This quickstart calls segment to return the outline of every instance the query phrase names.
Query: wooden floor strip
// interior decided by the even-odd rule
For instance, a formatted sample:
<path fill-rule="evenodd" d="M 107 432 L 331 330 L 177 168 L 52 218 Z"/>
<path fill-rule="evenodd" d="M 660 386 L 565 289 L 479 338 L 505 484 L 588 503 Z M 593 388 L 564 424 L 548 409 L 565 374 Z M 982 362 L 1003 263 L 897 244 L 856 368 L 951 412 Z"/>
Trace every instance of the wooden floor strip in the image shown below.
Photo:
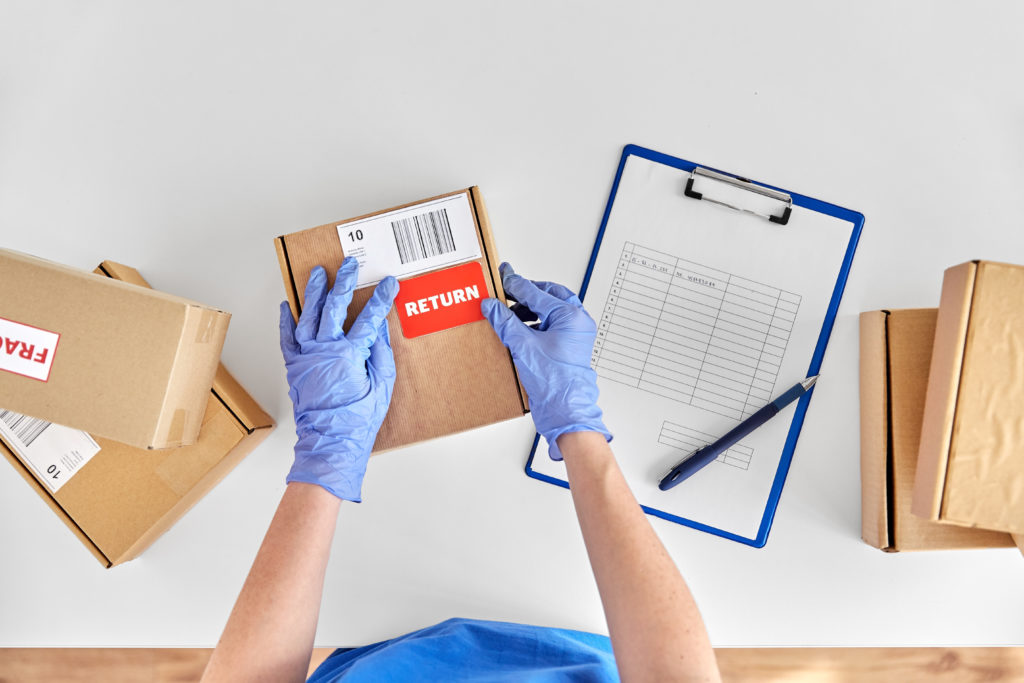
<path fill-rule="evenodd" d="M 716 650 L 724 680 L 730 683 L 843 683 L 877 682 L 925 683 L 1024 682 L 1024 648 L 771 648 L 765 649 L 721 648 Z M 103 681 L 114 683 L 145 681 L 156 683 L 190 683 L 198 680 L 211 652 L 207 649 L 78 649 L 15 648 L 0 650 L 0 683 L 49 683 L 53 681 L 76 683 Z M 310 673 L 333 651 L 328 648 L 319 648 L 313 652 Z"/>
<path fill-rule="evenodd" d="M 769 649 L 717 649 L 716 653 L 723 679 L 731 683 L 772 683 L 776 682 L 799 683 L 841 683 L 867 681 L 911 683 L 959 683 L 1024 681 L 1024 648 L 773 648 Z"/>

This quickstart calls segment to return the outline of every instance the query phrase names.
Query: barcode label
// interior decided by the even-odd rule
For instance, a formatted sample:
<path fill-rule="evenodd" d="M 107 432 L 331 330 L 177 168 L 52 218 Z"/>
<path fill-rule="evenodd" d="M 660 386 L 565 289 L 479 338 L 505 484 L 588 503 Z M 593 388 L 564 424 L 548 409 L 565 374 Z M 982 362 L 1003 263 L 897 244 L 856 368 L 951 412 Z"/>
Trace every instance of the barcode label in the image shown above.
<path fill-rule="evenodd" d="M 423 214 L 390 222 L 402 265 L 451 252 L 456 249 L 446 208 L 441 209 Z"/>
<path fill-rule="evenodd" d="M 0 408 L 0 437 L 35 474 L 37 479 L 55 493 L 99 451 L 100 447 L 87 432 L 52 423 Z"/>
<path fill-rule="evenodd" d="M 337 225 L 339 241 L 345 256 L 356 258 L 359 264 L 358 287 L 375 284 L 388 275 L 401 279 L 481 258 L 482 248 L 478 234 L 476 214 L 467 191 Z"/>
<path fill-rule="evenodd" d="M 52 423 L 40 419 L 34 418 L 7 410 L 0 410 L 0 421 L 4 422 L 14 435 L 25 447 L 29 447 Z"/>

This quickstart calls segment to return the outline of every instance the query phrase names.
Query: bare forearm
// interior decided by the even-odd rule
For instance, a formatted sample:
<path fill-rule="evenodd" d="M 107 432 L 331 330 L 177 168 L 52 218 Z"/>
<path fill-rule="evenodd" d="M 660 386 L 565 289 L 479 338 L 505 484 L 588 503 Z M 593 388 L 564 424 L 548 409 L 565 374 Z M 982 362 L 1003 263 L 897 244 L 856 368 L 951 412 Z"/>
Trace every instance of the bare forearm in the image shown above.
<path fill-rule="evenodd" d="M 287 488 L 223 633 L 204 674 L 203 681 L 305 681 L 313 645 L 326 568 L 340 504 L 340 500 L 319 486 L 293 482 Z"/>
<path fill-rule="evenodd" d="M 561 436 L 559 440 L 582 533 L 602 600 L 619 670 L 624 680 L 720 680 L 714 654 L 699 612 L 686 584 L 628 487 L 603 436 L 594 432 L 577 432 Z"/>

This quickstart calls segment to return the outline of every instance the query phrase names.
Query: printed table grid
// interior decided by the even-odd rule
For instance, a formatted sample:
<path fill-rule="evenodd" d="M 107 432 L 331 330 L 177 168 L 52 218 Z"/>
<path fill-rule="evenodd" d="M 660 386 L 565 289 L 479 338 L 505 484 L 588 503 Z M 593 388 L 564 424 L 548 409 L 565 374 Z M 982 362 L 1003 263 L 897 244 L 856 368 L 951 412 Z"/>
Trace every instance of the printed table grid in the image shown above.
<path fill-rule="evenodd" d="M 779 370 L 801 302 L 801 296 L 629 242 L 624 245 L 599 323 L 591 364 L 601 377 L 738 420 L 744 419 L 771 400 Z"/>
<path fill-rule="evenodd" d="M 688 453 L 714 442 L 718 438 L 713 435 L 670 422 L 664 421 L 658 439 L 659 443 L 684 451 Z M 737 444 L 728 449 L 717 457 L 715 461 L 745 470 L 749 469 L 753 454 L 753 448 Z"/>

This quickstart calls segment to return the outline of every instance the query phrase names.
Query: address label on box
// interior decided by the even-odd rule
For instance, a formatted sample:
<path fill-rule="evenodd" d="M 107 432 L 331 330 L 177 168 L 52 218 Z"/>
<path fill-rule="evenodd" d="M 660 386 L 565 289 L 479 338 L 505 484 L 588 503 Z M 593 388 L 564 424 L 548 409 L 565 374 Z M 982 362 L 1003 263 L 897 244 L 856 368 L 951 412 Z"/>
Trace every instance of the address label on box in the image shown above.
<path fill-rule="evenodd" d="M 359 264 L 358 287 L 373 284 L 390 275 L 402 278 L 480 258 L 481 251 L 473 212 L 465 192 L 338 225 L 337 229 L 344 254 L 356 258 Z"/>
<path fill-rule="evenodd" d="M 87 432 L 56 424 L 0 408 L 0 435 L 22 460 L 33 469 L 37 478 L 54 494 L 81 469 L 101 448 Z"/>
<path fill-rule="evenodd" d="M 28 325 L 4 318 L 0 318 L 0 370 L 28 377 L 45 382 L 49 378 L 60 335 L 54 332 Z"/>
<path fill-rule="evenodd" d="M 489 295 L 480 262 L 472 262 L 399 282 L 400 286 L 395 302 L 404 337 L 412 338 L 483 319 L 480 305 L 482 299 Z"/>

